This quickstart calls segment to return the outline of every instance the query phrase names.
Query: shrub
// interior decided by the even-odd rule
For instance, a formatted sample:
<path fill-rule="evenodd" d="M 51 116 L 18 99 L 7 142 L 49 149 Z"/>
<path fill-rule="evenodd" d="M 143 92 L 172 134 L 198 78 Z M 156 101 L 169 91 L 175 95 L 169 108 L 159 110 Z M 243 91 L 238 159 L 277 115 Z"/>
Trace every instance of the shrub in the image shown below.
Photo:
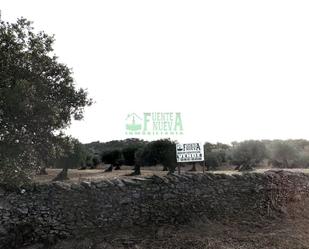
<path fill-rule="evenodd" d="M 122 153 L 125 166 L 126 165 L 132 166 L 135 165 L 136 161 L 135 163 L 135 155 L 136 151 L 142 147 L 142 146 L 135 145 L 131 145 L 127 147 L 122 150 Z"/>
<path fill-rule="evenodd" d="M 287 141 L 281 141 L 277 140 L 279 141 L 274 141 L 271 145 L 271 158 L 274 165 L 274 161 L 275 162 L 277 167 L 278 166 L 284 168 L 288 168 L 299 159 L 299 155 L 294 145 L 290 143 Z"/>
<path fill-rule="evenodd" d="M 234 143 L 234 145 L 232 149 L 231 150 L 231 158 L 233 163 L 237 165 L 236 169 L 241 170 L 251 170 L 259 164 L 263 159 L 267 158 L 267 152 L 265 144 L 259 141 L 253 140 L 249 140 L 242 142 L 238 143 Z"/>
<path fill-rule="evenodd" d="M 101 161 L 99 157 L 98 156 L 94 156 L 92 159 L 92 168 L 96 168 L 100 163 Z"/>
<path fill-rule="evenodd" d="M 164 170 L 168 170 L 173 173 L 176 167 L 176 143 L 168 139 L 162 139 L 160 140 L 153 141 L 148 144 L 141 150 L 136 153 L 137 160 L 139 164 L 150 166 L 159 164 L 163 164 Z"/>
<path fill-rule="evenodd" d="M 119 150 L 113 150 L 111 151 L 106 151 L 102 153 L 102 157 L 101 158 L 103 163 L 114 165 L 119 164 L 117 163 L 121 160 L 122 156 L 121 151 Z"/>
<path fill-rule="evenodd" d="M 221 166 L 225 160 L 225 151 L 223 150 L 215 149 L 210 152 L 207 152 L 205 155 L 205 163 L 207 167 L 208 170 L 214 170 Z"/>

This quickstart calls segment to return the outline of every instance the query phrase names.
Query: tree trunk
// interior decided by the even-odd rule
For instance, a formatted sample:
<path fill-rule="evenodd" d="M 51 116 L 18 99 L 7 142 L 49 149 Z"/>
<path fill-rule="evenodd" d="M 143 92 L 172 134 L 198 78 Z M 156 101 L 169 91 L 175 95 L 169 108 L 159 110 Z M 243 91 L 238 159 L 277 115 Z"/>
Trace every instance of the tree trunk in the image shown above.
<path fill-rule="evenodd" d="M 188 171 L 194 172 L 198 171 L 196 169 L 196 165 L 195 161 L 192 165 L 192 168 Z"/>
<path fill-rule="evenodd" d="M 289 164 L 287 159 L 284 159 L 283 162 L 283 167 L 285 168 L 289 168 Z"/>
<path fill-rule="evenodd" d="M 175 173 L 175 168 L 177 167 L 173 167 L 169 168 L 167 175 L 168 174 L 169 175 Z"/>
<path fill-rule="evenodd" d="M 134 172 L 135 175 L 141 175 L 140 166 L 141 165 L 135 165 Z"/>
<path fill-rule="evenodd" d="M 108 168 L 103 171 L 105 172 L 112 172 L 113 168 L 113 167 L 112 163 Z"/>
<path fill-rule="evenodd" d="M 168 169 L 168 174 L 172 174 L 175 173 L 176 167 L 177 169 L 177 164 L 171 164 L 168 166 L 165 167 Z M 178 166 L 181 167 L 181 165 Z"/>
<path fill-rule="evenodd" d="M 70 179 L 68 177 L 68 168 L 63 168 L 61 172 L 52 180 L 55 181 L 62 181 Z"/>
<path fill-rule="evenodd" d="M 135 165 L 134 170 L 130 175 L 129 173 L 130 176 L 141 175 L 140 167 L 141 166 L 137 164 L 138 165 Z"/>
<path fill-rule="evenodd" d="M 207 162 L 205 160 L 204 162 L 204 166 L 206 169 L 206 171 L 210 171 L 210 165 L 205 163 Z"/>
<path fill-rule="evenodd" d="M 121 168 L 122 167 L 118 164 L 116 164 L 114 168 L 114 170 L 120 170 Z"/>
<path fill-rule="evenodd" d="M 168 167 L 165 165 L 163 165 L 163 171 L 168 171 Z"/>
<path fill-rule="evenodd" d="M 39 169 L 38 175 L 48 175 L 47 170 L 46 172 L 46 167 L 42 167 L 41 169 L 40 167 L 40 171 Z"/>

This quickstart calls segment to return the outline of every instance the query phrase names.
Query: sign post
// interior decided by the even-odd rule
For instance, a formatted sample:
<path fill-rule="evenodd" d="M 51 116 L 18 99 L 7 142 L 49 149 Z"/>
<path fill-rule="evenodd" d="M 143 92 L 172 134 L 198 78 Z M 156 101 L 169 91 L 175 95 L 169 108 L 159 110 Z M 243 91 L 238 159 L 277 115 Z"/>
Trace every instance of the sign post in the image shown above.
<path fill-rule="evenodd" d="M 179 175 L 181 172 L 180 163 L 177 163 L 178 173 Z"/>
<path fill-rule="evenodd" d="M 178 172 L 180 175 L 180 163 L 193 162 L 199 162 L 204 161 L 204 148 L 202 143 L 188 143 L 182 144 L 178 143 L 180 144 L 176 144 L 176 156 L 178 168 Z M 204 166 L 203 168 L 203 173 L 204 171 Z"/>

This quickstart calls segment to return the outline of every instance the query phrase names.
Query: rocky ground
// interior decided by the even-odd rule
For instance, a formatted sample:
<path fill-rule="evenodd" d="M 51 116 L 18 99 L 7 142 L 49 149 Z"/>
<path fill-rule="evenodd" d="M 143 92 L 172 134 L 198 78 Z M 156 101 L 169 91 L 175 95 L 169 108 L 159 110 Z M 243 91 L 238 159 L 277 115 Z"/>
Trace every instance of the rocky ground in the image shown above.
<path fill-rule="evenodd" d="M 43 245 L 39 244 L 22 248 L 23 249 L 130 249 L 187 249 L 191 248 L 196 249 L 280 249 L 309 249 L 309 209 L 305 209 L 307 205 L 303 205 L 303 209 L 298 204 L 294 207 L 292 203 L 282 217 L 263 218 L 259 221 L 244 221 L 240 212 L 238 220 L 210 221 L 201 217 L 200 219 L 192 221 L 190 224 L 174 226 L 146 227 L 135 227 L 128 229 L 122 229 L 111 231 L 94 231 L 80 234 L 79 238 L 68 240 L 59 241 L 53 245 Z M 78 181 L 81 177 L 94 179 L 96 177 L 110 178 L 117 177 L 125 177 L 126 172 L 130 172 L 130 168 L 119 171 L 114 171 L 112 174 L 106 173 L 99 169 L 98 172 L 90 171 L 82 171 L 82 176 L 78 176 L 80 171 L 71 171 L 71 181 Z M 144 170 L 143 175 L 154 174 L 166 174 L 165 172 L 159 173 L 149 170 Z M 58 172 L 49 170 L 49 175 L 54 175 Z M 45 178 L 45 182 L 49 180 L 51 176 Z"/>
<path fill-rule="evenodd" d="M 128 174 L 132 173 L 132 166 L 122 166 L 120 170 L 114 170 L 111 172 L 103 172 L 109 166 L 102 165 L 97 169 L 85 169 L 87 170 L 70 169 L 68 175 L 70 180 L 67 181 L 74 182 L 98 180 L 104 179 L 123 178 L 130 178 Z M 142 176 L 158 175 L 161 176 L 168 174 L 166 171 L 162 171 L 163 166 L 157 165 L 159 166 L 147 167 L 142 167 L 141 172 Z M 50 182 L 62 169 L 47 169 L 48 175 L 37 175 L 34 180 L 37 182 Z M 219 170 L 213 171 L 207 171 L 207 173 L 213 173 L 222 174 L 220 173 L 229 174 L 241 174 L 241 172 L 231 169 L 234 167 L 227 167 Z M 309 169 L 285 169 L 289 171 L 298 172 L 309 173 Z M 268 168 L 260 168 L 251 172 L 256 172 L 261 173 L 270 169 Z M 191 166 L 183 166 L 180 171 L 185 172 L 191 170 Z M 202 168 L 199 166 L 197 166 L 197 172 L 202 172 Z"/>

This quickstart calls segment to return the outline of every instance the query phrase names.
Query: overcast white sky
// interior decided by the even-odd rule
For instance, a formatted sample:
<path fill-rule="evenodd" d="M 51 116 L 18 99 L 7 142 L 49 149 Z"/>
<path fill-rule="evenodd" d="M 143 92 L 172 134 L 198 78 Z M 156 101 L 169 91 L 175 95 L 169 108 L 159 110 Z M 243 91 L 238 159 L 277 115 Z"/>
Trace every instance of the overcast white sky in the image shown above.
<path fill-rule="evenodd" d="M 74 77 L 78 86 L 88 88 L 89 94 L 97 102 L 91 107 L 86 109 L 84 121 L 74 122 L 68 132 L 83 142 L 128 138 L 125 134 L 125 119 L 128 113 L 157 112 L 181 112 L 185 135 L 172 138 L 181 141 L 193 141 L 228 142 L 247 139 L 302 138 L 309 139 L 309 117 L 308 113 L 309 95 L 309 1 L 291 0 L 268 0 L 252 1 L 248 0 L 184 1 L 157 0 L 125 1 L 112 0 L 108 1 L 62 1 L 58 0 L 48 1 L 30 0 L 24 1 L 9 0 L 1 1 L 2 19 L 12 21 L 18 17 L 23 16 L 33 21 L 36 28 L 56 36 L 55 52 L 61 60 L 74 70 Z M 159 137 L 142 137 L 146 139 L 154 139 Z"/>

